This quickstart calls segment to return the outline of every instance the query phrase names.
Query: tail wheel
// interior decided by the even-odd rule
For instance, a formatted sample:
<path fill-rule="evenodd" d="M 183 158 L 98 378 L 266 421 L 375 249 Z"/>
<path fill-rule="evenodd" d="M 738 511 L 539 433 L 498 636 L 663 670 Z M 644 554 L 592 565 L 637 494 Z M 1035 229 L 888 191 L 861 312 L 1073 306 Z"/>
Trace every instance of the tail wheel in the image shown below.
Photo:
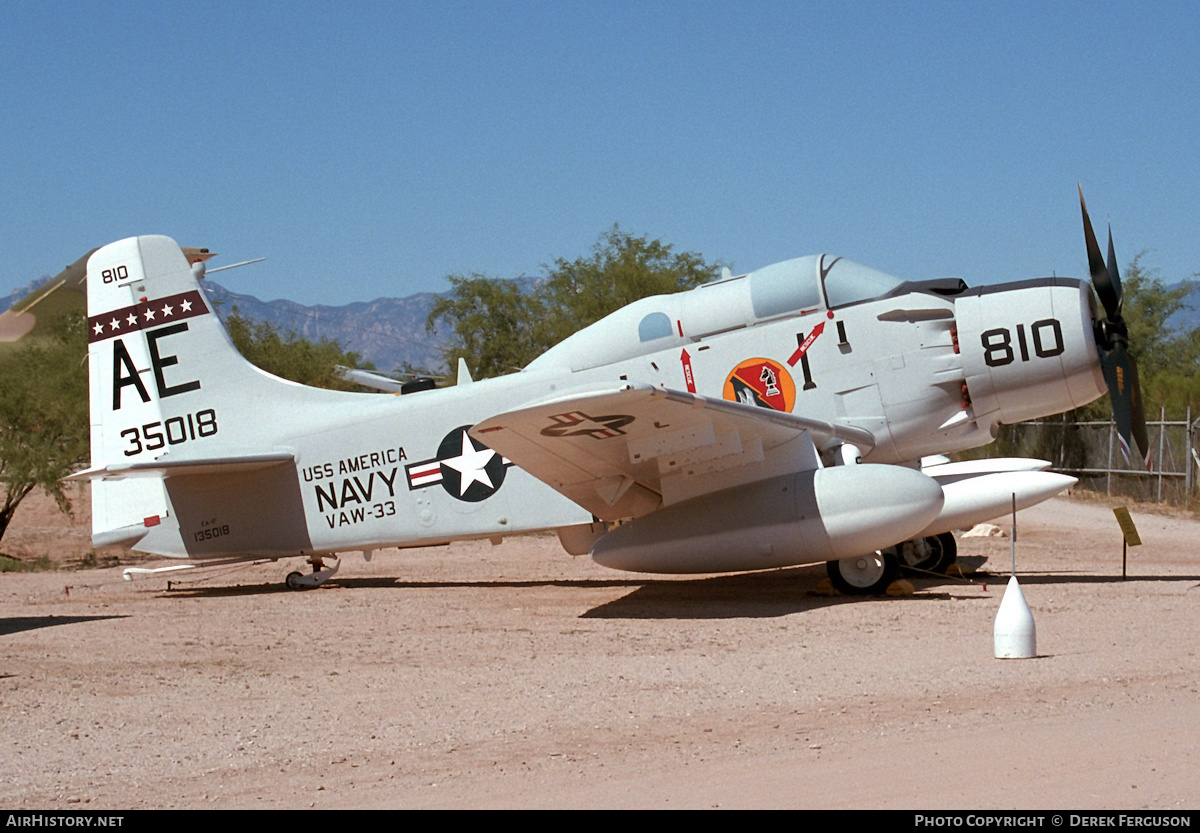
<path fill-rule="evenodd" d="M 332 554 L 323 557 L 319 555 L 309 556 L 308 560 L 312 567 L 312 573 L 307 576 L 298 571 L 289 572 L 285 579 L 285 586 L 292 590 L 299 590 L 317 587 L 321 586 L 337 573 L 341 562 L 340 558 L 335 560 L 332 567 L 327 567 L 323 558 L 333 558 Z"/>
<path fill-rule="evenodd" d="M 882 595 L 898 576 L 899 564 L 897 557 L 890 553 L 876 552 L 834 561 L 827 562 L 827 572 L 831 582 L 838 591 L 846 595 Z"/>

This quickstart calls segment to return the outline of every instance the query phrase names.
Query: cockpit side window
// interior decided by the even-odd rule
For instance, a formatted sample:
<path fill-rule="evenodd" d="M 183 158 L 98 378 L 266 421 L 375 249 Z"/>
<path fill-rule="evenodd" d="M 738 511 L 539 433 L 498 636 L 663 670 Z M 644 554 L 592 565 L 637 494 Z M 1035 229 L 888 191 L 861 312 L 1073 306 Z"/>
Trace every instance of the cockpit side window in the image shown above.
<path fill-rule="evenodd" d="M 642 318 L 638 326 L 638 334 L 640 342 L 647 342 L 672 335 L 671 321 L 665 313 L 659 312 L 652 312 Z"/>

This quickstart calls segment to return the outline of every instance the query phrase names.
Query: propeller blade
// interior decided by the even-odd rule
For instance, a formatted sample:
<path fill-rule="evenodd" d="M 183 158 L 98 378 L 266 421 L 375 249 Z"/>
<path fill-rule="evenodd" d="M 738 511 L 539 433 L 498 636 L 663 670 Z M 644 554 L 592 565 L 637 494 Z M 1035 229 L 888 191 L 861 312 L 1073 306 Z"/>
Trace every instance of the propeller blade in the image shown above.
<path fill-rule="evenodd" d="M 1136 363 L 1130 354 L 1129 361 L 1132 380 L 1133 414 L 1132 432 L 1142 455 L 1142 461 L 1145 465 L 1147 470 L 1151 470 L 1151 453 L 1149 444 L 1148 431 L 1143 406 L 1139 376 Z"/>
<path fill-rule="evenodd" d="M 1121 298 L 1119 288 L 1113 284 L 1096 239 L 1080 186 L 1079 191 L 1091 280 L 1103 306 L 1108 320 L 1115 322 L 1120 319 Z"/>
<path fill-rule="evenodd" d="M 1126 352 L 1123 344 L 1117 343 L 1110 352 L 1104 353 L 1101 360 L 1102 368 L 1109 392 L 1116 426 L 1123 456 L 1128 464 L 1132 458 L 1132 442 L 1136 441 L 1143 463 L 1147 463 L 1149 458 L 1148 434 L 1141 399 L 1140 387 L 1136 365 L 1132 357 Z"/>
<path fill-rule="evenodd" d="M 1103 356 L 1101 363 L 1105 379 L 1110 395 L 1112 409 L 1122 453 L 1127 464 L 1131 459 L 1132 424 L 1133 420 L 1133 401 L 1128 375 L 1127 354 L 1119 347 Z"/>
<path fill-rule="evenodd" d="M 1123 455 L 1127 463 L 1131 461 L 1131 442 L 1136 442 L 1148 470 L 1150 466 L 1148 433 L 1142 404 L 1139 378 L 1133 357 L 1127 352 L 1128 330 L 1121 313 L 1123 298 L 1110 224 L 1108 230 L 1108 249 L 1106 266 L 1095 236 L 1080 185 L 1079 192 L 1091 280 L 1105 311 L 1106 319 L 1099 322 L 1096 332 L 1097 342 L 1101 349 L 1101 365 L 1108 389 Z"/>
<path fill-rule="evenodd" d="M 1117 316 L 1120 316 L 1123 299 L 1123 295 L 1111 232 L 1111 224 L 1109 224 L 1108 231 L 1108 246 L 1107 269 L 1108 274 L 1116 295 L 1117 301 Z"/>

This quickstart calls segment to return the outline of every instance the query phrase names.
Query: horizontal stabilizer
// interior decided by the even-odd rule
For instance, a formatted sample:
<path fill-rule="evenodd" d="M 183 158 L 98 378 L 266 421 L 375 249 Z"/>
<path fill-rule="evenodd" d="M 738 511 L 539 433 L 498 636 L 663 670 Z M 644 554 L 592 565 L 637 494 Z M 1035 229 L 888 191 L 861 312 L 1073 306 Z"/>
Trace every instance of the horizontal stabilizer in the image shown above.
<path fill-rule="evenodd" d="M 225 474 L 259 470 L 296 462 L 291 452 L 265 453 L 223 456 L 218 458 L 174 460 L 161 457 L 155 461 L 129 464 L 115 463 L 79 472 L 70 476 L 67 480 L 123 479 L 134 477 L 166 477 L 188 475 Z"/>
<path fill-rule="evenodd" d="M 336 366 L 335 371 L 343 379 L 366 387 L 384 392 L 396 394 L 402 393 L 402 381 L 369 371 L 341 366 Z"/>

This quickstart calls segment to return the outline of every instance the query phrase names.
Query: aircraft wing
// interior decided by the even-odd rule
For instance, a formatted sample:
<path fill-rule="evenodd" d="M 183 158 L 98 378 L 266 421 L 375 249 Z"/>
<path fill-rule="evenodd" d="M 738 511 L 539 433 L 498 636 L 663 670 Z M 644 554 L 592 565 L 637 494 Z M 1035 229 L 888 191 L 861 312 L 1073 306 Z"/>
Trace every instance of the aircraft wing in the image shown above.
<path fill-rule="evenodd" d="M 470 434 L 603 520 L 636 517 L 683 500 L 779 474 L 818 468 L 816 447 L 841 440 L 866 451 L 875 446 L 874 436 L 864 429 L 643 384 L 624 383 L 617 386 L 569 390 L 539 402 L 486 419 L 470 429 Z"/>

